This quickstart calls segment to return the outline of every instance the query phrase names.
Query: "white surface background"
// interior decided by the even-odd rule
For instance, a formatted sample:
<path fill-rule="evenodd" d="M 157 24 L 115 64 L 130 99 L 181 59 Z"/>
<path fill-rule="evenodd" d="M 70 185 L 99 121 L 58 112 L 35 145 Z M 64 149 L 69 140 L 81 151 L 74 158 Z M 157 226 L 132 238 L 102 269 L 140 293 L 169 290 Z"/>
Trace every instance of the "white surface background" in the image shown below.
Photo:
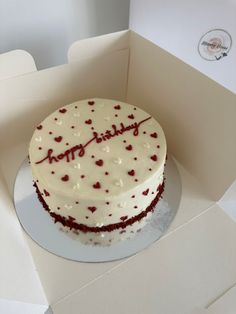
<path fill-rule="evenodd" d="M 233 92 L 236 92 L 236 32 L 236 0 L 201 0 L 197 1 L 193 0 L 131 0 L 130 11 L 130 25 L 131 29 L 137 32 L 171 53 L 199 70 Z M 197 51 L 198 43 L 202 35 L 208 31 L 217 28 L 224 29 L 232 35 L 233 44 L 228 56 L 218 61 L 207 61 L 201 58 Z"/>
<path fill-rule="evenodd" d="M 75 41 L 80 39 L 113 32 L 128 28 L 129 12 L 129 0 L 49 0 L 34 1 L 28 0 L 0 0 L 0 54 L 15 49 L 23 49 L 31 53 L 35 60 L 38 69 L 46 68 L 55 65 L 66 63 L 67 59 L 67 52 L 70 45 Z"/>

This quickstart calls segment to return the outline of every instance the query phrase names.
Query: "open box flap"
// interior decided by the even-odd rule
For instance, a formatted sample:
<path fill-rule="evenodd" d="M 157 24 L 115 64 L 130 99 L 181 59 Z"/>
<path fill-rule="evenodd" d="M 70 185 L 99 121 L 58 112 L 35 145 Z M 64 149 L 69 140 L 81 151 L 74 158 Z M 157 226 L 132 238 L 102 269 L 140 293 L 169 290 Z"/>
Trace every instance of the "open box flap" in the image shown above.
<path fill-rule="evenodd" d="M 68 62 L 79 61 L 77 60 L 85 59 L 89 57 L 96 57 L 96 58 L 105 54 L 111 53 L 117 51 L 129 48 L 129 31 L 125 30 L 126 31 L 122 31 L 90 38 L 77 41 L 73 43 L 70 47 L 68 51 Z"/>
<path fill-rule="evenodd" d="M 166 235 L 148 249 L 129 259 L 125 263 L 114 269 L 106 276 L 100 277 L 89 285 L 64 298 L 52 306 L 54 314 L 64 314 L 69 307 L 71 314 L 76 314 L 79 306 L 83 309 L 83 314 L 98 313 L 133 313 L 140 314 L 145 313 L 154 314 L 158 313 L 179 314 L 185 313 L 190 314 L 197 307 L 204 308 L 223 293 L 236 282 L 235 263 L 236 259 L 235 240 L 236 232 L 235 223 L 215 204 L 206 212 L 193 220 L 183 227 Z M 219 232 L 219 225 L 222 231 Z"/>
<path fill-rule="evenodd" d="M 219 0 L 197 1 L 179 0 L 177 3 L 172 0 L 161 1 L 153 0 L 131 0 L 130 7 L 130 28 L 138 33 L 197 69 L 230 90 L 236 93 L 236 60 L 235 56 L 236 52 L 236 47 L 235 43 L 236 37 L 236 20 L 235 16 L 236 6 L 236 2 L 231 0 Z M 198 44 L 202 36 L 207 32 L 213 29 L 220 29 L 226 30 L 232 38 L 232 45 L 227 57 L 222 58 L 217 61 L 207 61 L 200 56 L 198 49 Z M 223 35 L 223 44 L 225 40 Z M 226 46 L 230 46 L 229 42 Z"/>
<path fill-rule="evenodd" d="M 15 214 L 12 202 L 8 196 L 8 192 L 2 181 L 0 176 L 0 213 L 1 217 L 0 224 L 0 244 L 1 248 L 0 253 L 1 266 L 0 271 L 0 297 L 9 300 L 5 302 L 0 302 L 0 306 L 6 306 L 6 302 L 11 300 L 16 300 L 20 302 L 42 305 L 47 305 L 47 301 L 31 256 L 29 248 L 25 242 L 19 222 Z M 0 310 L 0 313 L 9 313 L 2 311 Z"/>
<path fill-rule="evenodd" d="M 220 198 L 236 178 L 236 144 L 235 140 L 236 128 L 235 120 L 236 112 L 236 95 L 157 46 L 134 32 L 131 32 L 130 53 L 130 61 L 127 102 L 134 103 L 148 111 L 156 117 L 163 127 L 167 137 L 168 149 L 184 167 L 197 178 L 209 195 L 216 200 Z"/>
<path fill-rule="evenodd" d="M 33 72 L 37 70 L 36 67 L 33 57 L 27 52 L 22 50 L 15 50 L 0 55 L 0 80 L 5 79 L 16 76 L 19 76 L 28 73 Z"/>

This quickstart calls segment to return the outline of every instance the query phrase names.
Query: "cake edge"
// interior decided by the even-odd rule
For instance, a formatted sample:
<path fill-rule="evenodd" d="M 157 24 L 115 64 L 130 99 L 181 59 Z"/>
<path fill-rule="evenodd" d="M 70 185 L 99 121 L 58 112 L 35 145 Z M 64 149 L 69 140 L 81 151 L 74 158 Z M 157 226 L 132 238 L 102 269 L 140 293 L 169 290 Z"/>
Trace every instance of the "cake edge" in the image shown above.
<path fill-rule="evenodd" d="M 72 229 L 79 230 L 85 233 L 90 232 L 98 233 L 99 232 L 110 232 L 117 229 L 123 229 L 132 224 L 146 217 L 149 212 L 153 212 L 156 205 L 162 196 L 165 186 L 165 177 L 162 183 L 158 186 L 156 195 L 148 207 L 143 211 L 137 215 L 130 218 L 125 221 L 120 222 L 107 225 L 99 227 L 93 227 L 82 224 L 80 224 L 74 220 L 76 219 L 68 215 L 68 218 L 51 211 L 49 207 L 40 192 L 35 181 L 32 185 L 35 187 L 37 196 L 39 201 L 43 207 L 50 215 L 54 219 L 54 223 L 60 222 L 64 227 L 68 227 L 71 231 Z"/>

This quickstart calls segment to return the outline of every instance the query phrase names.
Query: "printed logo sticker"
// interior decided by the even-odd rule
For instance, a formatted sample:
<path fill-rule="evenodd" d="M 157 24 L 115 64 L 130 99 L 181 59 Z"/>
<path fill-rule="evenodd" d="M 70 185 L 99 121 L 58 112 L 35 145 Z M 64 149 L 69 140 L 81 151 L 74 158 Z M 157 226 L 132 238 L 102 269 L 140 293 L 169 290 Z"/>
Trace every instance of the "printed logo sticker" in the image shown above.
<path fill-rule="evenodd" d="M 230 34 L 226 31 L 222 29 L 215 29 L 209 31 L 202 36 L 200 40 L 198 45 L 198 49 L 200 56 L 204 59 L 208 61 L 218 61 L 228 56 L 230 50 L 232 45 L 232 38 Z"/>

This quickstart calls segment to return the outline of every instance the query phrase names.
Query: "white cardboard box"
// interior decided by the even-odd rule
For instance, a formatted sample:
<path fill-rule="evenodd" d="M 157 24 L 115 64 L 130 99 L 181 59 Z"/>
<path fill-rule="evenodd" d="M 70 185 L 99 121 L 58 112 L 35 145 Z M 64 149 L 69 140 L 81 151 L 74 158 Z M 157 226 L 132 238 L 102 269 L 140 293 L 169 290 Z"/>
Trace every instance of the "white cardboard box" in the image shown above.
<path fill-rule="evenodd" d="M 163 314 L 214 313 L 213 304 L 236 284 L 236 222 L 224 210 L 226 203 L 234 204 L 235 198 L 232 185 L 236 177 L 236 147 L 235 142 L 236 126 L 234 122 L 236 113 L 236 96 L 231 92 L 167 52 L 132 31 L 124 31 L 76 42 L 69 48 L 67 64 L 37 72 L 32 56 L 23 51 L 14 51 L 0 56 L 0 177 L 1 191 L 0 206 L 1 216 L 0 225 L 1 257 L 0 280 L 0 296 L 5 306 L 4 300 L 11 300 L 36 306 L 30 313 L 39 313 L 38 306 L 42 306 L 42 314 L 49 305 L 55 314 L 94 313 L 158 313 Z M 163 127 L 167 138 L 169 153 L 175 157 L 182 180 L 182 198 L 178 213 L 166 235 L 150 247 L 137 255 L 120 261 L 98 264 L 77 263 L 60 258 L 42 249 L 23 232 L 15 215 L 12 199 L 14 179 L 20 164 L 27 154 L 28 143 L 35 126 L 54 109 L 76 100 L 94 96 L 123 100 L 141 107 L 157 118 Z"/>

